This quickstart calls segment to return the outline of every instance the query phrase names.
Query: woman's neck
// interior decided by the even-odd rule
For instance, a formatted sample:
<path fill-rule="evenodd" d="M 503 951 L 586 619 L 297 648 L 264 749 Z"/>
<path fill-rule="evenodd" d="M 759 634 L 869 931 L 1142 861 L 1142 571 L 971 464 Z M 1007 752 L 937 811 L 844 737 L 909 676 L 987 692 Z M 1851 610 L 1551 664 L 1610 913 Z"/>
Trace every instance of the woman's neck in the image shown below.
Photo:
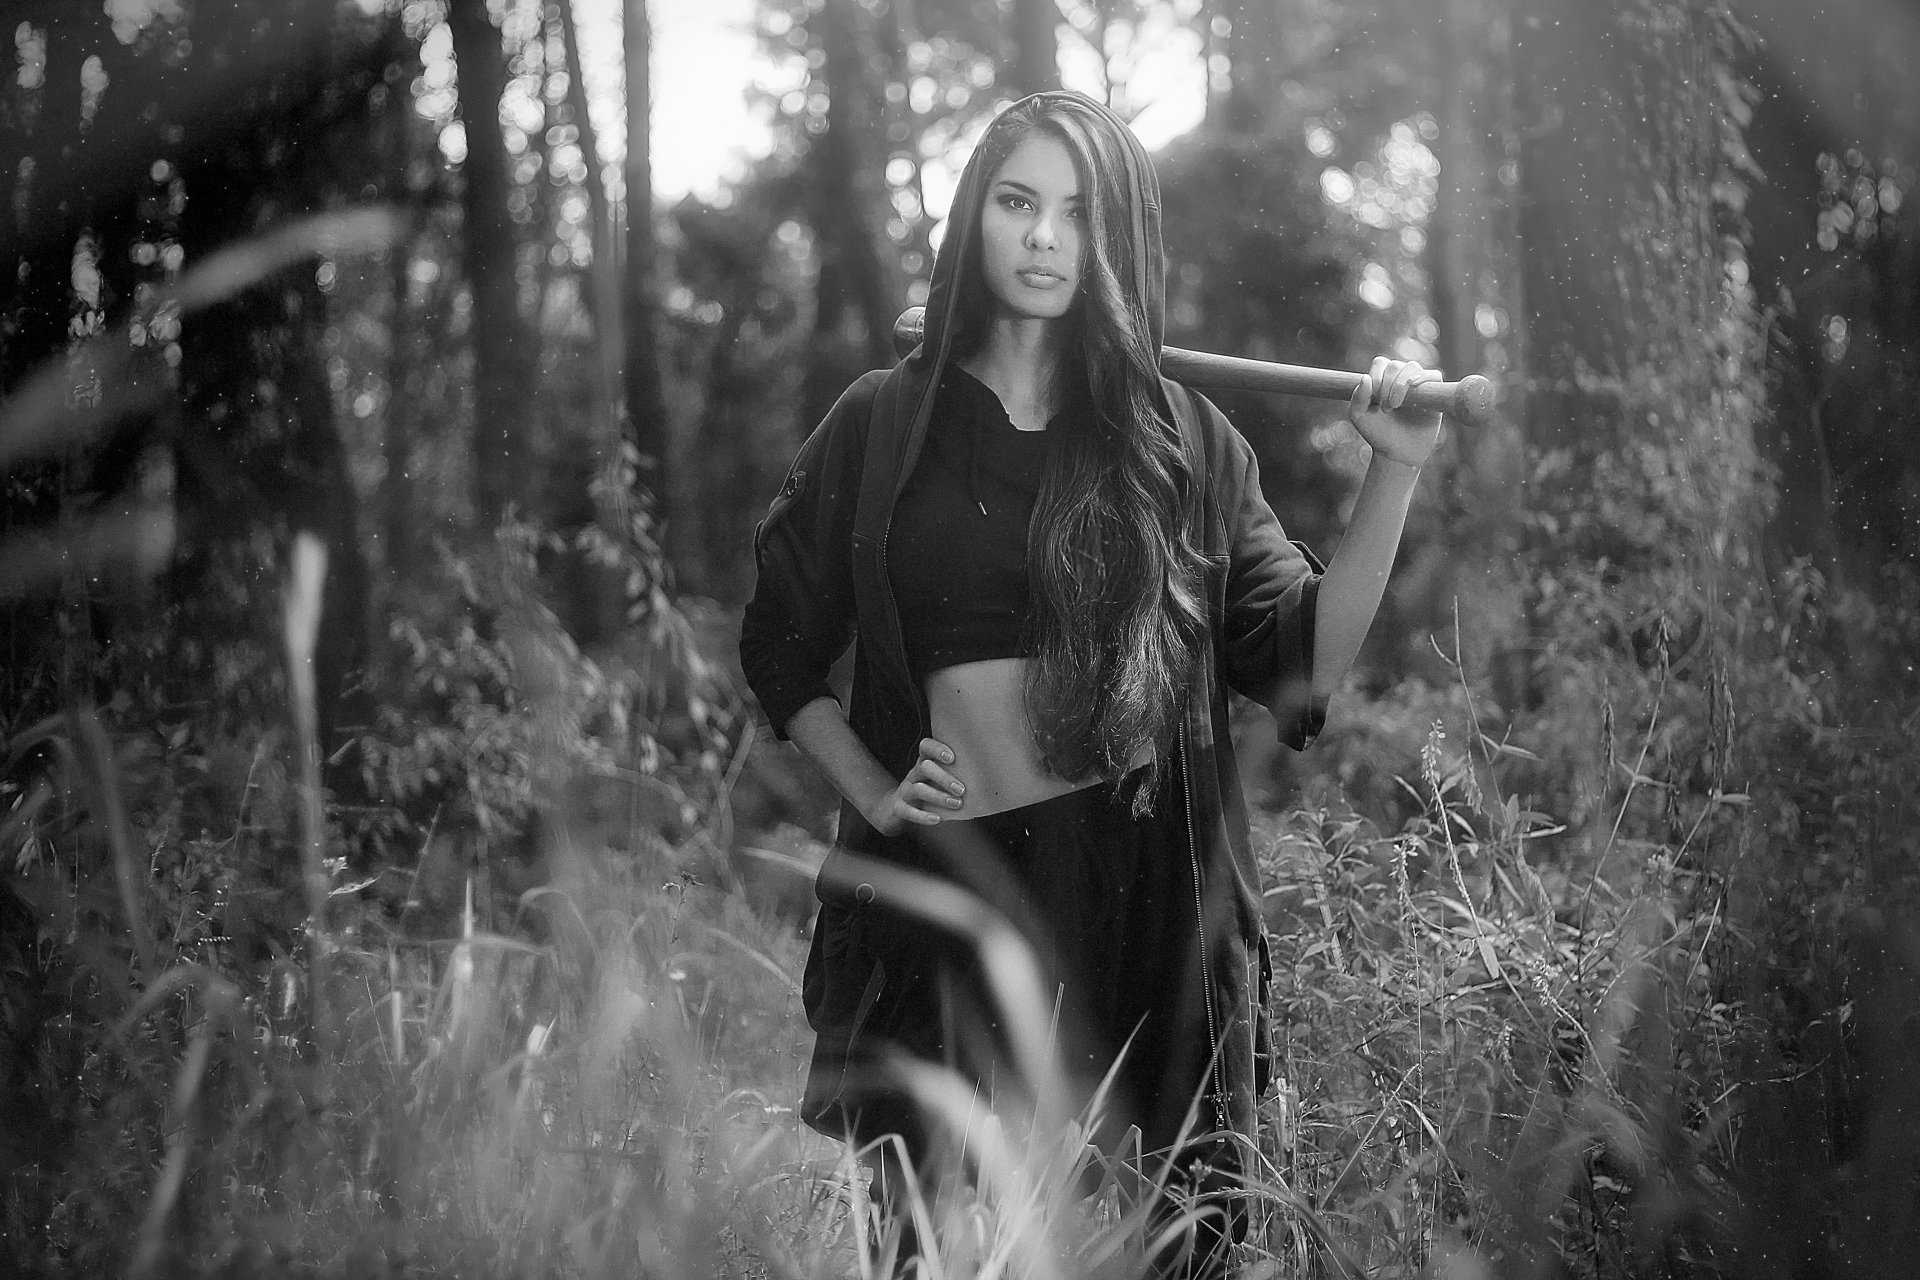
<path fill-rule="evenodd" d="M 1060 321 L 1017 317 L 994 318 L 979 349 L 961 361 L 964 368 L 997 394 L 1015 427 L 1030 430 L 1044 427 L 1056 409 L 1058 375 L 1066 329 Z"/>

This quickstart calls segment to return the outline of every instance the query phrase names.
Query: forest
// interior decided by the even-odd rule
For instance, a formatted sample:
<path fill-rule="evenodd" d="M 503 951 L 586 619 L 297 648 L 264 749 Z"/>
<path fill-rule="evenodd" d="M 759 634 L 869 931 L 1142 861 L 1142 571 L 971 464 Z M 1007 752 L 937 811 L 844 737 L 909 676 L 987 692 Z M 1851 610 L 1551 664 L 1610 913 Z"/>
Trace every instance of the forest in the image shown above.
<path fill-rule="evenodd" d="M 1150 141 L 1165 197 L 1168 342 L 1200 351 L 1356 370 L 1380 352 L 1495 382 L 1492 421 L 1451 425 L 1421 484 L 1383 612 L 1311 751 L 1282 750 L 1258 707 L 1237 724 L 1272 940 L 1276 1083 L 1263 1101 L 1255 1217 L 1234 1274 L 1291 1277 L 1905 1277 L 1920 1241 L 1920 243 L 1920 12 L 1902 0 L 751 0 L 745 59 L 694 68 L 737 96 L 762 141 L 686 193 L 655 184 L 655 149 L 708 124 L 663 88 L 678 0 L 9 0 L 0 106 L 0 870 L 0 1274 L 25 1277 L 886 1277 L 858 1165 L 795 1116 L 810 1045 L 799 981 L 836 798 L 746 694 L 736 649 L 756 527 L 805 434 L 856 375 L 895 362 L 894 318 L 922 300 L 958 167 L 996 109 L 1063 84 L 1107 101 Z M 1089 1152 L 1085 1117 L 1008 1132 L 961 1195 L 931 1204 L 921 1280 L 1147 1276 L 1148 1218 Z M 1290 535 L 1330 554 L 1366 462 L 1339 403 L 1221 391 Z"/>

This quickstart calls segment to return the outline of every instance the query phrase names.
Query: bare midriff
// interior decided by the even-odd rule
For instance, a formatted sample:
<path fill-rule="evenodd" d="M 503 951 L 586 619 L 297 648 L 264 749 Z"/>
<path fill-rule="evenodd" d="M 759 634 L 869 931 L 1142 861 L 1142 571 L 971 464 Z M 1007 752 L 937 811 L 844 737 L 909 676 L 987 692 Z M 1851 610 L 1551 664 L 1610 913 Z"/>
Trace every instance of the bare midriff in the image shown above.
<path fill-rule="evenodd" d="M 949 747 L 956 757 L 949 770 L 966 788 L 961 807 L 948 815 L 968 820 L 1043 801 L 1099 782 L 1098 774 L 1070 780 L 1056 776 L 1044 763 L 1027 709 L 1024 694 L 1026 659 L 998 658 L 969 662 L 937 670 L 926 677 L 932 737 Z"/>

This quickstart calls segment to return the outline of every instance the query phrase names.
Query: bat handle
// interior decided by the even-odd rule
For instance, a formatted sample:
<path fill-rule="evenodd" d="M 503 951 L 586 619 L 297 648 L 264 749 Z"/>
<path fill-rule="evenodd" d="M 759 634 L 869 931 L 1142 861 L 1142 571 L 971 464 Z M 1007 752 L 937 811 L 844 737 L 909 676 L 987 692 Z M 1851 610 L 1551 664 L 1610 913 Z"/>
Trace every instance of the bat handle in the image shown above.
<path fill-rule="evenodd" d="M 1367 379 L 1366 374 L 1291 366 L 1165 347 L 1161 354 L 1160 368 L 1166 376 L 1196 386 L 1239 389 L 1347 400 Z M 1481 375 L 1470 375 L 1458 381 L 1424 383 L 1411 388 L 1406 403 L 1416 408 L 1441 412 L 1468 423 L 1482 425 L 1491 419 L 1495 399 L 1493 383 Z M 905 357 L 924 337 L 924 307 L 912 306 L 903 311 L 894 324 L 893 341 L 897 353 Z"/>
<path fill-rule="evenodd" d="M 1484 424 L 1491 419 L 1495 400 L 1493 383 L 1483 375 L 1473 374 L 1454 382 L 1435 382 L 1420 384 L 1410 389 L 1405 403 L 1415 408 L 1439 412 L 1474 425 Z"/>

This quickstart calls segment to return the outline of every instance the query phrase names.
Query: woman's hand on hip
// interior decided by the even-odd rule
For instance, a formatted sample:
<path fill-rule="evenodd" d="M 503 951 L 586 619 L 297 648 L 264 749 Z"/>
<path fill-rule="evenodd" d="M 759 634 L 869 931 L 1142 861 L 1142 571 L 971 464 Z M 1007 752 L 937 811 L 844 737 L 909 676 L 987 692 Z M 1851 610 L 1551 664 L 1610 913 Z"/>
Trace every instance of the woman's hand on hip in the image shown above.
<path fill-rule="evenodd" d="M 1350 403 L 1350 415 L 1356 428 L 1377 455 L 1416 469 L 1424 464 L 1437 443 L 1442 422 L 1441 413 L 1404 407 L 1408 392 L 1417 384 L 1439 380 L 1440 374 L 1416 363 L 1376 357 L 1370 370 L 1368 383 L 1356 389 Z"/>
<path fill-rule="evenodd" d="M 925 738 L 920 742 L 918 759 L 898 785 L 882 799 L 873 812 L 866 815 L 869 822 L 883 836 L 899 835 L 908 825 L 937 825 L 942 818 L 961 806 L 966 787 L 948 769 L 956 760 L 951 748 L 932 738 Z"/>

